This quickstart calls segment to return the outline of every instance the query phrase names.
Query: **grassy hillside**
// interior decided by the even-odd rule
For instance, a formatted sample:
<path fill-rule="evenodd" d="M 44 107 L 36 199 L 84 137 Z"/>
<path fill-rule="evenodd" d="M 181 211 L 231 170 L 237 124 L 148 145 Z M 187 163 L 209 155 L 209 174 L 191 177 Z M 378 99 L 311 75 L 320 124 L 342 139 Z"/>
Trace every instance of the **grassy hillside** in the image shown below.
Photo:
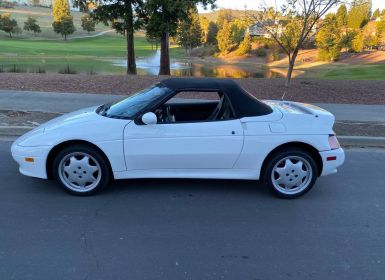
<path fill-rule="evenodd" d="M 0 13 L 11 13 L 12 18 L 16 19 L 21 29 L 23 29 L 24 23 L 28 17 L 28 16 L 32 16 L 36 18 L 41 28 L 42 32 L 35 37 L 32 32 L 27 32 L 23 30 L 23 33 L 15 36 L 19 38 L 39 39 L 44 38 L 57 39 L 61 39 L 60 35 L 53 32 L 52 25 L 52 12 L 51 8 L 39 7 L 17 6 L 13 9 L 6 9 L 0 8 Z M 81 36 L 88 35 L 87 32 L 83 31 L 81 27 L 81 17 L 83 14 L 79 12 L 71 12 L 74 18 L 74 22 L 76 29 L 75 33 L 70 36 Z M 104 31 L 111 29 L 111 28 L 102 24 L 98 24 L 96 27 L 96 31 L 91 33 L 91 35 L 99 32 Z M 6 38 L 8 36 L 5 32 L 0 32 L 0 39 Z"/>
<path fill-rule="evenodd" d="M 234 17 L 238 18 L 240 17 L 244 17 L 245 15 L 245 14 L 249 16 L 252 15 L 259 13 L 258 12 L 254 10 L 231 10 L 232 13 Z M 220 10 L 216 10 L 216 11 L 206 12 L 200 13 L 200 15 L 204 16 L 210 20 L 215 22 L 217 20 L 219 13 Z"/>

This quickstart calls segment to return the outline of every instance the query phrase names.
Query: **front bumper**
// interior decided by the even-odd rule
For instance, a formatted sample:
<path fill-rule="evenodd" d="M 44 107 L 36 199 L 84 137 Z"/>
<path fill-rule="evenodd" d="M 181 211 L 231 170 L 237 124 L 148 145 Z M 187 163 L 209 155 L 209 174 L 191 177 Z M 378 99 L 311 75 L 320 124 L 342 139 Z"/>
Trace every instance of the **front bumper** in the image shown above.
<path fill-rule="evenodd" d="M 327 151 L 320 152 L 320 155 L 322 159 L 323 165 L 323 169 L 321 175 L 322 176 L 333 174 L 337 172 L 337 168 L 343 164 L 345 160 L 345 154 L 342 148 L 338 148 L 340 149 L 336 149 Z"/>
<path fill-rule="evenodd" d="M 20 173 L 24 175 L 38 178 L 47 179 L 46 162 L 49 152 L 52 147 L 50 146 L 43 146 L 29 147 L 21 146 L 16 143 L 14 143 L 11 148 L 11 152 L 14 159 L 19 165 L 19 169 Z M 24 159 L 28 157 L 29 158 L 33 158 L 33 162 L 28 162 Z"/>

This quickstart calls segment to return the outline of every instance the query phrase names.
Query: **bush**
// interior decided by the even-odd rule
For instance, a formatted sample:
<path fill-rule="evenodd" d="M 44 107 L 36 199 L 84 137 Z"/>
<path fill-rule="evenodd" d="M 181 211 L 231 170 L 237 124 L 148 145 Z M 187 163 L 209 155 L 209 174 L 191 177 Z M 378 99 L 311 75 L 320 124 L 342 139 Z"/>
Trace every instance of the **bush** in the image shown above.
<path fill-rule="evenodd" d="M 364 37 L 362 33 L 360 31 L 354 38 L 352 41 L 352 50 L 355 52 L 362 52 L 362 51 L 364 47 Z"/>
<path fill-rule="evenodd" d="M 192 56 L 200 57 L 213 56 L 218 50 L 218 48 L 214 45 L 209 44 L 207 45 L 193 49 L 191 53 Z"/>
<path fill-rule="evenodd" d="M 255 51 L 256 55 L 256 56 L 261 57 L 265 57 L 267 56 L 267 52 L 266 49 L 262 48 L 259 48 Z"/>
<path fill-rule="evenodd" d="M 245 55 L 251 51 L 251 38 L 249 33 L 247 33 L 244 38 L 240 45 L 239 46 L 236 53 L 240 56 Z"/>

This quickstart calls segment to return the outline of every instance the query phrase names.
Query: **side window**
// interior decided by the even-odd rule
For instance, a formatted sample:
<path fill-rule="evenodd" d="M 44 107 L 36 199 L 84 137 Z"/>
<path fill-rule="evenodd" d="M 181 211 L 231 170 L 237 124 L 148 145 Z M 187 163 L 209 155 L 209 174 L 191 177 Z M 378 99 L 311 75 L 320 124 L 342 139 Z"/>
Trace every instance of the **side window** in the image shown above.
<path fill-rule="evenodd" d="M 205 92 L 203 91 L 184 91 L 178 93 L 172 98 L 155 110 L 155 112 L 158 118 L 158 123 L 175 123 L 198 122 L 214 121 L 219 120 L 224 120 L 233 118 L 233 115 L 227 99 L 224 94 L 214 91 Z"/>

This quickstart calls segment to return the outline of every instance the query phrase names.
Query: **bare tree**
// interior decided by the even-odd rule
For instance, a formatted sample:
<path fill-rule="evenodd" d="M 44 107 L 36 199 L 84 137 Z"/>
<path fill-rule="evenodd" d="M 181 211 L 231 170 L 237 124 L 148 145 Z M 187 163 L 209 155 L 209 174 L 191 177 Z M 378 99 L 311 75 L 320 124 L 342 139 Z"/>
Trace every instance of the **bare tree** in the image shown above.
<path fill-rule="evenodd" d="M 285 86 L 289 87 L 291 80 L 294 67 L 298 53 L 306 40 L 316 27 L 316 25 L 323 16 L 333 7 L 343 2 L 343 0 L 287 0 L 287 4 L 278 8 L 276 3 L 274 8 L 264 2 L 261 6 L 261 12 L 257 14 L 251 15 L 252 19 L 273 39 L 288 56 L 289 64 Z"/>

